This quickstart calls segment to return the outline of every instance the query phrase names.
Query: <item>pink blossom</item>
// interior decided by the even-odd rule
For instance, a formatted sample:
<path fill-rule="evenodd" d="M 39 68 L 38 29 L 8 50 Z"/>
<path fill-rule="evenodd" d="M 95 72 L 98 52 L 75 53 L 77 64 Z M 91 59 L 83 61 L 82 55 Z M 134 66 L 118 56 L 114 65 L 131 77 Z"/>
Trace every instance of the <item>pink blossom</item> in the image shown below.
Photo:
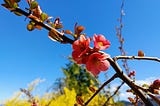
<path fill-rule="evenodd" d="M 73 50 L 78 50 L 82 51 L 89 47 L 90 41 L 89 37 L 88 39 L 83 35 L 81 35 L 79 40 L 76 40 L 72 45 Z"/>
<path fill-rule="evenodd" d="M 106 60 L 109 56 L 108 54 L 96 52 L 90 55 L 86 64 L 86 66 L 87 70 L 93 74 L 94 76 L 98 75 L 101 71 L 105 71 L 110 67 L 110 63 Z"/>
<path fill-rule="evenodd" d="M 98 50 L 104 50 L 108 48 L 109 46 L 110 48 L 110 44 L 109 40 L 108 40 L 102 35 L 98 35 L 94 34 L 93 41 L 94 39 L 94 48 Z"/>
<path fill-rule="evenodd" d="M 75 49 L 72 53 L 72 56 L 74 60 L 74 62 L 75 60 L 77 64 L 86 64 L 87 60 L 88 60 L 89 54 L 88 52 L 90 51 L 89 48 L 83 51 L 83 52 L 76 50 Z"/>
<path fill-rule="evenodd" d="M 72 45 L 73 50 L 72 55 L 73 59 L 75 60 L 77 64 L 85 64 L 88 58 L 88 53 L 90 50 L 89 43 L 90 45 L 90 39 L 88 38 L 87 40 L 86 37 L 83 35 L 81 35 L 79 40 L 76 40 Z"/>

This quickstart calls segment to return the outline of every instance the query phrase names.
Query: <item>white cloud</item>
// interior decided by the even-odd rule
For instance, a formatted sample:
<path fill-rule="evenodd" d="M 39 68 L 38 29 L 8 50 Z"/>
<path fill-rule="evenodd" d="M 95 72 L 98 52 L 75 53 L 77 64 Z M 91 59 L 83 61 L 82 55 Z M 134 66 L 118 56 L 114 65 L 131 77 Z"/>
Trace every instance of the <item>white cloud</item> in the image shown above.
<path fill-rule="evenodd" d="M 154 77 L 150 77 L 148 78 L 147 78 L 143 80 L 136 80 L 136 84 L 141 85 L 146 84 L 150 84 L 155 80 L 159 78 Z"/>
<path fill-rule="evenodd" d="M 131 93 L 125 92 L 121 92 L 120 95 L 120 100 L 124 100 L 128 101 L 128 97 L 133 97 L 133 94 Z"/>

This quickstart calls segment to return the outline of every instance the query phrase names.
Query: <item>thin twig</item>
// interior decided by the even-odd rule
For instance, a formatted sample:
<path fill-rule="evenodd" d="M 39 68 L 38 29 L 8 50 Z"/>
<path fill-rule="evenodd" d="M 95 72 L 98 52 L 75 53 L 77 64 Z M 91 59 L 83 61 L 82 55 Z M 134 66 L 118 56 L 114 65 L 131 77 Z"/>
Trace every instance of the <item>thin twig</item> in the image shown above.
<path fill-rule="evenodd" d="M 122 56 L 125 56 L 126 54 L 126 52 L 124 48 L 124 39 L 122 35 L 122 30 L 124 25 L 123 22 L 124 10 L 124 6 L 125 0 L 122 0 L 121 6 L 120 9 L 120 16 L 118 20 L 119 24 L 118 28 L 117 26 L 116 29 L 116 34 L 118 38 L 120 46 L 119 47 L 120 52 Z M 129 74 L 129 67 L 126 59 L 123 59 L 122 61 L 123 65 L 122 65 L 124 68 L 127 74 Z"/>
<path fill-rule="evenodd" d="M 120 59 L 124 59 L 137 60 L 150 60 L 160 62 L 160 58 L 154 57 L 148 57 L 134 56 L 116 56 L 112 59 L 114 59 L 114 61 L 116 61 Z"/>
<path fill-rule="evenodd" d="M 106 105 L 112 97 L 116 95 L 120 88 L 123 86 L 124 82 L 122 82 L 117 88 L 114 92 L 106 101 L 103 106 L 107 106 Z"/>
<path fill-rule="evenodd" d="M 87 106 L 90 101 L 101 91 L 104 87 L 105 86 L 119 76 L 116 75 L 118 74 L 114 74 L 111 78 L 104 83 L 103 82 L 103 86 L 102 84 L 101 86 L 91 97 L 87 102 L 85 102 L 84 106 Z"/>

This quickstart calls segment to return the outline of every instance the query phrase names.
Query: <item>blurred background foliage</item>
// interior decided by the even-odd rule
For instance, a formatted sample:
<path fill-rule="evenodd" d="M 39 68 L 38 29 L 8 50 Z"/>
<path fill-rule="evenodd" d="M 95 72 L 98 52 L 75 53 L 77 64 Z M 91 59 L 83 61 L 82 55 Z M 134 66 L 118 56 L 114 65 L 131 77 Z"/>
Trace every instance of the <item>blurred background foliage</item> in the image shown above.
<path fill-rule="evenodd" d="M 20 89 L 20 91 L 16 93 L 13 97 L 5 101 L 4 106 L 79 106 L 86 102 L 94 93 L 98 88 L 100 85 L 100 81 L 89 73 L 87 71 L 84 66 L 77 65 L 72 59 L 73 58 L 69 58 L 70 61 L 69 62 L 66 66 L 62 68 L 63 74 L 64 72 L 64 76 L 63 78 L 59 78 L 48 88 L 46 93 L 43 94 L 43 96 L 32 95 L 32 91 L 33 93 L 35 89 L 38 84 L 39 83 L 43 81 L 44 80 L 37 79 L 31 83 L 29 85 L 27 89 Z M 110 85 L 109 85 L 104 89 L 97 95 L 92 100 L 89 104 L 88 106 L 103 106 L 107 99 L 111 94 L 110 89 L 111 91 Z M 114 98 L 111 98 L 107 104 L 104 105 L 109 106 L 124 106 L 123 102 L 115 101 Z M 118 97 L 118 95 L 115 96 Z"/>

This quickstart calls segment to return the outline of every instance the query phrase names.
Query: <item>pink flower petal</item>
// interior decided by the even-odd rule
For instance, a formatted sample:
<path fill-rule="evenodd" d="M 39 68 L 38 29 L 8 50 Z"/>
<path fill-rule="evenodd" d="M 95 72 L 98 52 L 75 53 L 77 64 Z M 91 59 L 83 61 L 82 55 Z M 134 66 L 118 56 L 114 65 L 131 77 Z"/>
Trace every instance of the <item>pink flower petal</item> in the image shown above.
<path fill-rule="evenodd" d="M 94 48 L 100 50 L 104 50 L 110 47 L 110 42 L 102 35 L 97 35 L 95 34 L 93 38 L 94 42 Z"/>
<path fill-rule="evenodd" d="M 98 52 L 96 52 L 90 55 L 86 64 L 86 67 L 88 71 L 92 73 L 92 74 L 96 76 L 97 75 L 102 71 L 106 71 L 110 66 L 110 63 L 105 59 L 109 57 L 109 55 L 108 54 L 104 54 L 103 52 L 103 54 Z"/>
<path fill-rule="evenodd" d="M 85 64 L 88 58 L 88 53 L 90 50 L 89 46 L 90 42 L 90 41 L 89 37 L 87 40 L 84 35 L 81 35 L 79 40 L 76 40 L 72 45 L 73 50 L 72 55 L 73 59 L 75 60 L 77 64 Z"/>

